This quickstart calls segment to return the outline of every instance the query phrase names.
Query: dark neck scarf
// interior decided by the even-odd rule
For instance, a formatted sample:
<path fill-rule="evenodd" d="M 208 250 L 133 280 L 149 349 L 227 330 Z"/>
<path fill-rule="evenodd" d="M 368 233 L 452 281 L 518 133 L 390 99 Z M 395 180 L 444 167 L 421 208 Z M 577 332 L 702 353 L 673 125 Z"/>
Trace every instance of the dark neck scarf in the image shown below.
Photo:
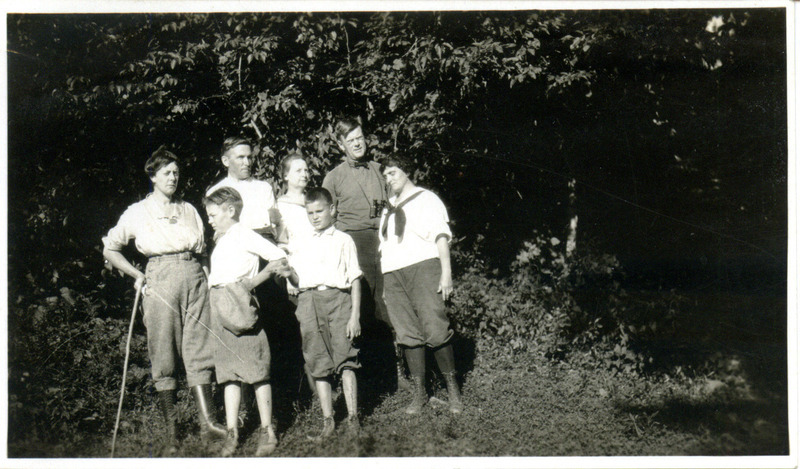
<path fill-rule="evenodd" d="M 388 239 L 388 223 L 389 219 L 393 214 L 395 217 L 395 234 L 401 243 L 403 237 L 406 221 L 406 216 L 402 208 L 404 206 L 415 198 L 425 190 L 420 190 L 413 194 L 398 204 L 393 206 L 391 203 L 387 202 L 387 213 L 381 230 L 381 234 L 384 239 Z"/>

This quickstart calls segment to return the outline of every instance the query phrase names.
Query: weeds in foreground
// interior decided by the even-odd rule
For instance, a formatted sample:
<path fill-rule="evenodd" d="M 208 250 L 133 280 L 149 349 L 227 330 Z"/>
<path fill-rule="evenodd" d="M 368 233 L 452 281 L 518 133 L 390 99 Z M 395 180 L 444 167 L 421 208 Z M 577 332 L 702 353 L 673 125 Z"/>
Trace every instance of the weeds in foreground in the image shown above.
<path fill-rule="evenodd" d="M 555 456 L 753 454 L 785 454 L 788 449 L 785 421 L 780 418 L 780 406 L 767 398 L 749 395 L 744 388 L 726 384 L 722 387 L 709 386 L 709 378 L 638 378 L 612 371 L 600 371 L 580 365 L 584 360 L 554 362 L 532 353 L 507 353 L 494 349 L 483 354 L 464 378 L 463 390 L 466 409 L 461 415 L 452 415 L 439 401 L 446 401 L 446 391 L 435 377 L 429 382 L 432 399 L 419 416 L 409 416 L 402 412 L 411 395 L 403 391 L 381 394 L 378 405 L 367 415 L 362 415 L 362 427 L 358 438 L 349 435 L 341 424 L 345 413 L 338 401 L 337 432 L 331 439 L 315 445 L 306 437 L 319 429 L 321 422 L 319 407 L 296 406 L 291 415 L 277 415 L 280 442 L 273 457 L 496 456 Z M 126 412 L 123 420 L 129 423 L 118 439 L 117 454 L 121 457 L 157 457 L 162 431 L 154 405 Z M 45 453 L 21 441 L 10 447 L 16 456 L 107 456 L 110 438 L 88 435 L 81 446 L 62 445 Z M 188 393 L 181 393 L 181 427 L 185 430 L 178 457 L 214 457 L 219 445 L 203 442 L 197 435 Z M 235 457 L 251 457 L 255 451 L 256 434 L 246 429 Z M 361 393 L 370 393 L 371 386 L 363 386 Z"/>
<path fill-rule="evenodd" d="M 777 372 L 770 380 L 754 373 L 753 357 L 723 351 L 695 356 L 689 365 L 671 362 L 652 345 L 669 338 L 687 314 L 675 293 L 642 295 L 626 292 L 615 282 L 620 275 L 612 257 L 577 253 L 569 260 L 560 254 L 553 238 L 538 236 L 522 251 L 509 279 L 485 271 L 475 255 L 462 252 L 453 256 L 464 268 L 450 312 L 458 333 L 454 342 L 467 410 L 457 417 L 431 403 L 420 416 L 410 417 L 401 412 L 409 396 L 394 390 L 391 378 L 365 370 L 358 376 L 363 428 L 358 439 L 341 433 L 317 446 L 305 437 L 319 428 L 320 417 L 297 369 L 280 369 L 291 351 L 275 349 L 275 415 L 280 442 L 274 456 L 503 456 L 747 454 L 786 454 L 788 447 L 785 376 Z M 101 292 L 69 293 L 25 306 L 17 303 L 9 313 L 9 455 L 13 457 L 92 457 L 108 455 L 120 383 L 127 321 L 119 311 L 103 307 Z M 163 433 L 149 377 L 143 326 L 137 321 L 117 452 L 120 457 L 158 457 Z M 219 449 L 198 438 L 192 401 L 184 386 L 179 395 L 179 425 L 183 438 L 178 456 L 212 457 Z M 256 447 L 253 422 L 243 428 L 238 456 L 252 455 Z M 432 395 L 446 401 L 439 376 L 429 375 Z M 780 356 L 767 349 L 757 363 L 780 362 Z M 659 310 L 670 311 L 662 322 L 651 323 Z M 340 421 L 344 404 L 338 402 Z"/>

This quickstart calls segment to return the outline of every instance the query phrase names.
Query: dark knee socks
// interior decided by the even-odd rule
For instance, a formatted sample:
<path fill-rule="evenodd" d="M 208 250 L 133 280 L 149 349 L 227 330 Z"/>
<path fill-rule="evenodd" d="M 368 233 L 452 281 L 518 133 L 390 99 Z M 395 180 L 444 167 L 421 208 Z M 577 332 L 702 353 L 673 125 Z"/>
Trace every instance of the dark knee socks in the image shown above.
<path fill-rule="evenodd" d="M 424 382 L 425 372 L 425 346 L 420 346 L 418 347 L 404 347 L 404 352 L 411 376 L 418 379 L 422 382 Z"/>
<path fill-rule="evenodd" d="M 434 357 L 440 370 L 443 374 L 450 373 L 455 371 L 454 354 L 452 345 L 448 343 L 448 344 L 441 346 L 434 350 Z"/>

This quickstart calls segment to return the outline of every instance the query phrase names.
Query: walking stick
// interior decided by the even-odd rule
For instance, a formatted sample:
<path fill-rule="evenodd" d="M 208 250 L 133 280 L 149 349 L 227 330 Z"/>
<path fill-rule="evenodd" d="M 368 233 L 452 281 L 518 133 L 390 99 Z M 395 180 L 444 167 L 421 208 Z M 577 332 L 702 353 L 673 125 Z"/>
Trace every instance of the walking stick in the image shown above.
<path fill-rule="evenodd" d="M 127 340 L 121 388 L 120 397 L 112 441 L 111 456 L 112 459 L 114 457 L 116 438 L 119 425 L 125 390 L 125 387 L 130 350 L 130 345 L 132 337 L 134 322 L 140 299 L 142 290 L 141 285 L 136 290 L 134 304 L 132 312 Z"/>

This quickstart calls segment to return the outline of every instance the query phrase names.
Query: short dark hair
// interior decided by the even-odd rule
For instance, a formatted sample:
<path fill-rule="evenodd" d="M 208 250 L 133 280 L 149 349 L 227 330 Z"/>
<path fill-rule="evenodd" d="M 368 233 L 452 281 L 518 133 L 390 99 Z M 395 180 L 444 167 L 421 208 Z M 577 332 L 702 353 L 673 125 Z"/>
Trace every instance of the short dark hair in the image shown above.
<path fill-rule="evenodd" d="M 340 138 L 344 138 L 351 132 L 357 128 L 361 126 L 361 122 L 357 117 L 353 116 L 340 116 L 337 120 L 334 126 L 334 135 L 336 140 L 339 140 Z"/>
<path fill-rule="evenodd" d="M 246 145 L 253 149 L 253 145 L 251 141 L 245 137 L 241 136 L 226 137 L 222 145 L 220 155 L 223 155 L 233 148 L 240 145 Z"/>
<path fill-rule="evenodd" d="M 286 156 L 280 161 L 281 181 L 285 179 L 288 173 L 291 166 L 291 162 L 295 160 L 299 160 L 306 161 L 304 156 L 298 152 L 293 152 Z"/>
<path fill-rule="evenodd" d="M 319 201 L 323 201 L 328 205 L 333 205 L 333 199 L 329 191 L 322 187 L 315 187 L 307 191 L 305 195 L 305 201 L 306 205 L 312 203 Z"/>
<path fill-rule="evenodd" d="M 380 159 L 380 169 L 382 173 L 387 167 L 396 167 L 402 170 L 411 179 L 417 168 L 414 160 L 404 155 L 396 153 L 392 153 Z"/>
<path fill-rule="evenodd" d="M 243 201 L 239 192 L 233 188 L 225 186 L 216 190 L 204 198 L 203 201 L 204 206 L 213 205 L 222 206 L 226 204 L 229 204 L 234 207 L 235 213 L 233 218 L 238 221 L 243 207 Z"/>
<path fill-rule="evenodd" d="M 166 149 L 165 145 L 161 145 L 147 160 L 144 167 L 145 172 L 150 178 L 154 177 L 161 168 L 172 163 L 180 164 L 176 155 Z"/>

